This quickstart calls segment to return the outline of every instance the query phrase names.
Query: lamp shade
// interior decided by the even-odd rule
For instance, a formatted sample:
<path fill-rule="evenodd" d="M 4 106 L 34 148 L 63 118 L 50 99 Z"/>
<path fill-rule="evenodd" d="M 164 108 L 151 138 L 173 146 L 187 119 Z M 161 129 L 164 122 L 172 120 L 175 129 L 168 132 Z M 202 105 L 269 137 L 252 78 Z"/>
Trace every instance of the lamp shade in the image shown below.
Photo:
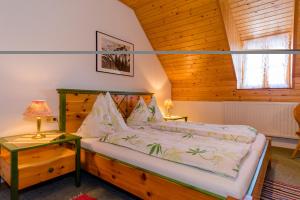
<path fill-rule="evenodd" d="M 26 110 L 23 115 L 27 117 L 47 117 L 52 116 L 52 112 L 45 100 L 35 100 L 31 102 L 31 103 Z"/>
<path fill-rule="evenodd" d="M 169 109 L 173 107 L 173 103 L 171 99 L 168 99 L 164 101 L 164 104 L 165 108 Z"/>

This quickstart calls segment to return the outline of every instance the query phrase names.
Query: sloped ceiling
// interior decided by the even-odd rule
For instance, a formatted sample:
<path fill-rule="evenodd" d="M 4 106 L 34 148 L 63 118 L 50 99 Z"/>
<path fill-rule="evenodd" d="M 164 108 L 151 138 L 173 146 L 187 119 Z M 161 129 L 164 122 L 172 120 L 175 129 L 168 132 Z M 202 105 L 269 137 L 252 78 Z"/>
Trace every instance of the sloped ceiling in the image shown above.
<path fill-rule="evenodd" d="M 218 5 L 218 1 L 214 0 L 163 0 L 141 1 L 121 0 L 125 3 L 133 8 L 152 45 L 155 50 L 229 50 L 229 48 L 220 10 Z M 172 98 L 176 100 L 190 100 L 201 99 L 212 100 L 219 97 L 223 99 L 225 89 L 229 98 L 236 85 L 234 72 L 230 55 L 159 55 L 159 58 L 172 84 Z M 229 90 L 227 86 L 231 86 Z"/>
<path fill-rule="evenodd" d="M 260 37 L 277 34 L 288 32 L 292 32 L 293 30 L 294 4 L 294 0 L 246 0 L 229 0 L 229 5 L 237 28 L 240 35 L 241 40 L 245 40 Z"/>
<path fill-rule="evenodd" d="M 229 50 L 229 46 L 221 11 L 218 0 L 120 0 L 134 10 L 146 34 L 155 50 Z M 275 90 L 270 89 L 264 90 L 235 90 L 237 85 L 232 62 L 231 55 L 158 55 L 159 58 L 172 84 L 172 100 L 192 100 L 196 101 L 207 100 L 217 101 L 228 100 L 248 100 L 271 101 L 300 101 L 300 78 L 295 77 L 295 89 Z M 227 0 L 234 14 L 234 18 L 237 22 L 237 28 L 243 34 L 239 35 L 244 39 L 250 38 L 262 35 L 261 30 L 285 31 L 280 27 L 289 28 L 288 18 L 291 16 L 290 7 L 292 0 Z M 294 71 L 295 75 L 300 74 L 298 69 L 299 57 L 296 61 L 297 66 Z M 256 22 L 250 23 L 245 22 L 249 19 L 259 18 Z M 277 20 L 274 26 L 268 20 Z M 269 18 L 271 12 L 274 17 Z M 265 24 L 267 28 L 262 28 Z"/>

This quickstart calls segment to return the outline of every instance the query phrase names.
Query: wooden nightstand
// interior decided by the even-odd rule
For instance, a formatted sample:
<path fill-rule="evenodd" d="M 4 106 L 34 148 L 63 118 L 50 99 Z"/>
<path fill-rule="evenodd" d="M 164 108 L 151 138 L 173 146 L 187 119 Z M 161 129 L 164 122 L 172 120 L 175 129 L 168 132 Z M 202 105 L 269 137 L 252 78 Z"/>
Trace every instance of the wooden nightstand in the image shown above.
<path fill-rule="evenodd" d="M 37 139 L 32 139 L 33 134 L 28 134 L 6 137 L 0 139 L 1 152 L 0 157 L 0 176 L 6 181 L 10 187 L 12 200 L 18 200 L 18 191 L 25 188 L 68 173 L 75 172 L 75 182 L 76 186 L 80 186 L 80 143 L 81 137 L 70 134 L 64 134 L 56 132 L 52 132 L 50 133 L 45 133 L 47 138 Z"/>
<path fill-rule="evenodd" d="M 164 117 L 165 122 L 166 121 L 170 120 L 174 121 L 175 120 L 179 120 L 184 119 L 186 123 L 188 119 L 188 117 L 186 116 L 172 116 L 168 117 Z"/>

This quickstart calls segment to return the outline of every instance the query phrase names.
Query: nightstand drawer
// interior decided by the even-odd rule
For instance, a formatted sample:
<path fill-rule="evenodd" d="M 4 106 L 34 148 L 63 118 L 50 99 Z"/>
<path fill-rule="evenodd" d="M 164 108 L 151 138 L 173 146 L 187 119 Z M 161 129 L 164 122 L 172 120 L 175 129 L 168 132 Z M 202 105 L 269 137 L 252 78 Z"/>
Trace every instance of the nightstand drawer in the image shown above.
<path fill-rule="evenodd" d="M 55 145 L 50 145 L 52 146 L 42 147 L 37 149 L 27 150 L 19 152 L 19 160 L 18 164 L 19 176 L 19 190 L 27 187 L 62 175 L 71 172 L 75 171 L 75 152 L 63 146 Z M 1 171 L 1 175 L 10 186 L 10 155 L 8 151 L 2 148 L 1 151 L 1 164 L 2 166 Z"/>

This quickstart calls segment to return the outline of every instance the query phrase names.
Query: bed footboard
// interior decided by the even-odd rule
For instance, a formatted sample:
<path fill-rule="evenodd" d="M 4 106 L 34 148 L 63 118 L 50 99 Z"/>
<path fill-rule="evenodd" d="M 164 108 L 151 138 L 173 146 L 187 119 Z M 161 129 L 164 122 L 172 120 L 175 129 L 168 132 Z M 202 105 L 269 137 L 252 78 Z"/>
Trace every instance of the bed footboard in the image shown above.
<path fill-rule="evenodd" d="M 174 200 L 178 199 L 205 200 L 209 200 L 222 199 L 233 200 L 236 198 L 230 197 L 226 198 L 218 195 L 177 181 L 129 164 L 108 157 L 85 149 L 81 149 L 81 162 L 82 168 L 91 174 L 96 176 L 122 189 L 143 199 L 170 199 Z M 257 170 L 258 172 L 257 176 L 253 181 L 253 188 L 251 192 L 248 196 L 249 199 L 258 200 L 260 199 L 261 193 L 267 170 L 270 165 L 271 157 L 271 140 L 268 139 L 265 153 L 261 158 L 261 163 Z"/>
<path fill-rule="evenodd" d="M 179 200 L 183 199 L 196 200 L 205 200 L 228 199 L 234 200 L 234 198 L 225 198 L 212 193 L 206 191 L 202 191 L 192 186 L 183 184 L 159 175 L 137 167 L 115 160 L 94 152 L 85 149 L 81 149 L 81 160 L 82 168 L 88 172 L 122 189 L 143 199 L 166 199 Z"/>

